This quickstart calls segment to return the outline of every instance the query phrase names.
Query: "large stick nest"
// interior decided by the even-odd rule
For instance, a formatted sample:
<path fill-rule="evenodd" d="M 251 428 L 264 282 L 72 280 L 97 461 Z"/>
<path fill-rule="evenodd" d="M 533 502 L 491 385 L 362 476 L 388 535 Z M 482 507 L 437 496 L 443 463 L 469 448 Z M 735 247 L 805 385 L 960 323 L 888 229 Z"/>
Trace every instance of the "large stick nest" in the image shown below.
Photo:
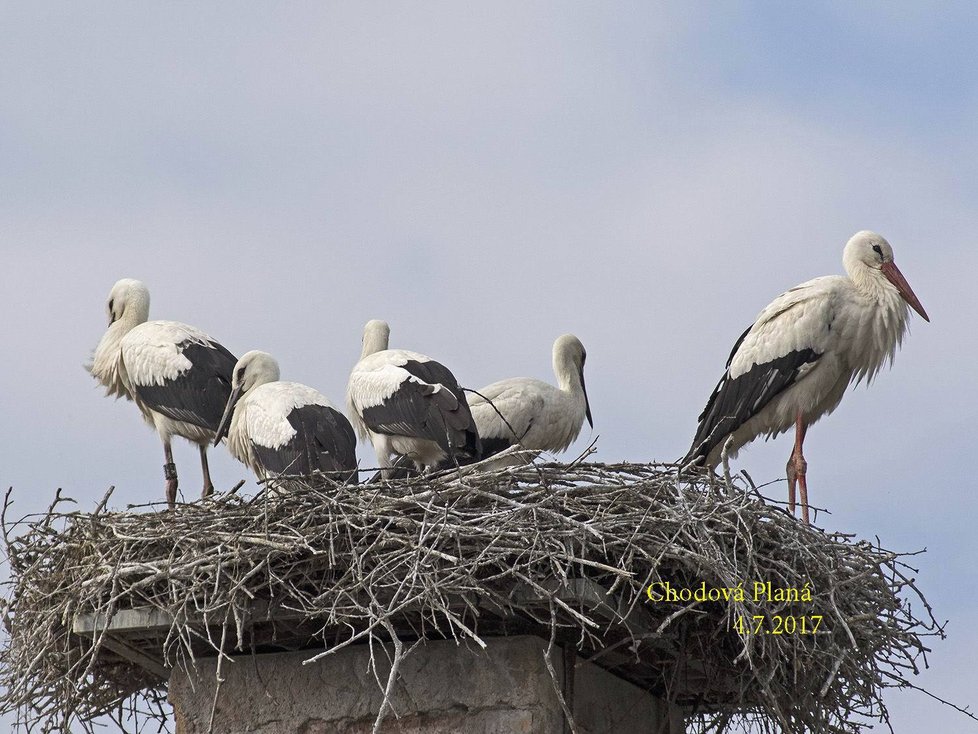
<path fill-rule="evenodd" d="M 761 731 L 855 732 L 888 716 L 881 696 L 886 687 L 907 685 L 924 660 L 926 635 L 943 635 L 901 555 L 867 542 L 806 526 L 741 482 L 716 486 L 704 475 L 678 477 L 672 466 L 581 463 L 573 465 L 548 464 L 349 487 L 293 481 L 283 494 L 245 499 L 231 493 L 170 511 L 110 512 L 102 504 L 92 513 L 62 511 L 57 501 L 47 514 L 3 523 L 11 573 L 4 599 L 9 639 L 0 659 L 0 682 L 7 688 L 1 709 L 45 731 L 105 715 L 164 715 L 165 680 L 113 653 L 107 634 L 77 635 L 71 628 L 80 615 L 110 616 L 127 608 L 158 610 L 171 623 L 151 645 L 165 666 L 190 666 L 195 656 L 301 647 L 314 656 L 367 640 L 385 645 L 395 659 L 416 639 L 451 638 L 478 646 L 490 635 L 534 632 L 685 708 L 703 730 L 740 726 Z M 650 600 L 665 595 L 665 582 L 673 591 L 710 593 L 713 600 Z M 567 593 L 582 585 L 601 590 L 597 604 Z M 755 597 L 755 584 L 768 584 L 779 595 Z"/>

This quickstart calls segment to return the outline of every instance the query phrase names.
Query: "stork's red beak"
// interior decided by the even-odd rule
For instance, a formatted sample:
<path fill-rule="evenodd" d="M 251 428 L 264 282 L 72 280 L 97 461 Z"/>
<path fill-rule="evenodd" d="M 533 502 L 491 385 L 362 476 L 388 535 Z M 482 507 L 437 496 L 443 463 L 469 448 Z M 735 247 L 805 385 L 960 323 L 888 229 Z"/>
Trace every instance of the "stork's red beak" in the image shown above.
<path fill-rule="evenodd" d="M 920 302 L 907 281 L 895 263 L 891 262 L 886 262 L 881 266 L 881 270 L 884 275 L 897 289 L 902 298 L 925 320 L 929 322 L 929 318 Z"/>

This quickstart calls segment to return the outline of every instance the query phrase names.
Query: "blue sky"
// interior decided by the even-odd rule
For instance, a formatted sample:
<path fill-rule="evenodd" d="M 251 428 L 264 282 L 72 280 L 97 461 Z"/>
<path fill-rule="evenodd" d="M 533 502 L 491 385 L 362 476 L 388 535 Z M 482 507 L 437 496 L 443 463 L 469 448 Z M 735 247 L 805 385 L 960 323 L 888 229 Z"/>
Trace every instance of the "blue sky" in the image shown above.
<path fill-rule="evenodd" d="M 23 512 L 45 506 L 57 486 L 91 507 L 113 483 L 118 504 L 162 498 L 161 446 L 130 405 L 104 399 L 81 367 L 105 328 L 104 299 L 118 277 L 140 277 L 153 293 L 151 317 L 188 321 L 210 332 L 237 354 L 259 347 L 278 356 L 284 377 L 314 385 L 340 404 L 365 321 L 383 317 L 392 325 L 392 344 L 436 356 L 473 388 L 516 374 L 550 379 L 551 341 L 564 331 L 576 333 L 588 348 L 588 388 L 595 420 L 600 459 L 674 459 L 683 454 L 733 341 L 771 298 L 799 281 L 841 271 L 841 248 L 855 230 L 876 229 L 891 241 L 899 264 L 931 316 L 930 325 L 916 318 L 893 370 L 847 395 L 838 411 L 813 427 L 806 442 L 812 501 L 832 511 L 818 522 L 904 550 L 927 549 L 918 579 L 950 631 L 918 683 L 961 703 L 974 703 L 976 502 L 968 459 L 973 454 L 978 262 L 973 236 L 978 220 L 978 69 L 972 60 L 978 10 L 970 3 L 517 3 L 469 7 L 448 3 L 295 3 L 274 8 L 245 3 L 0 4 L 0 287 L 4 422 L 0 422 L 0 486 L 14 486 Z M 896 730 L 968 731 L 969 721 L 910 691 L 888 697 Z M 760 481 L 779 478 L 792 446 L 784 439 L 749 446 L 735 463 Z M 221 450 L 213 451 L 214 482 L 225 489 L 249 474 Z M 194 448 L 176 447 L 183 489 L 193 498 L 200 483 Z"/>

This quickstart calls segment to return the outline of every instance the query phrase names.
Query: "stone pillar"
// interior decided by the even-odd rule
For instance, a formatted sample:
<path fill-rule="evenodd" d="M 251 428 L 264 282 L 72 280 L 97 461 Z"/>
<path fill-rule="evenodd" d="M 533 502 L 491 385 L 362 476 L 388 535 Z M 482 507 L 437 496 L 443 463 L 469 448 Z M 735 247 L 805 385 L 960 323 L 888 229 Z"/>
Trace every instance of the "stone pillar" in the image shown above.
<path fill-rule="evenodd" d="M 314 653 L 307 652 L 241 656 L 223 664 L 223 681 L 214 708 L 216 659 L 200 659 L 191 675 L 176 669 L 170 677 L 169 697 L 175 711 L 177 734 L 205 734 L 214 711 L 214 734 L 369 734 L 382 699 L 381 686 L 368 668 L 370 650 L 364 645 L 345 649 L 306 666 L 301 663 Z M 489 638 L 487 651 L 446 641 L 427 642 L 402 661 L 401 672 L 382 731 L 399 734 L 562 734 L 566 731 L 559 701 L 544 661 L 545 642 L 534 636 Z M 680 734 L 685 731 L 680 711 L 596 666 L 578 659 L 573 678 L 573 711 L 580 734 Z M 386 655 L 375 645 L 381 682 L 385 682 L 389 666 Z M 556 650 L 554 664 L 559 680 L 563 680 L 562 654 Z"/>

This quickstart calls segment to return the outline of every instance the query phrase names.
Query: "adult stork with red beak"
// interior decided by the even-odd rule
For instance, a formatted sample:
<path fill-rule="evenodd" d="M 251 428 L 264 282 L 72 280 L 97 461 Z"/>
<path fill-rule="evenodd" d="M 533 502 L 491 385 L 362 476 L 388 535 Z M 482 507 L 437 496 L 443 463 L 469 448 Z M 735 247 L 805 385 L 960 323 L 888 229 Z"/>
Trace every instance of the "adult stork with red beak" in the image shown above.
<path fill-rule="evenodd" d="M 893 249 L 881 235 L 863 230 L 852 237 L 844 248 L 843 261 L 847 276 L 825 276 L 802 283 L 777 297 L 738 339 L 727 362 L 726 369 L 701 415 L 693 444 L 681 464 L 717 466 L 725 449 L 732 458 L 740 447 L 759 436 L 773 437 L 795 427 L 795 444 L 787 464 L 789 512 L 794 513 L 796 486 L 800 492 L 803 521 L 810 522 L 803 443 L 808 427 L 838 406 L 850 382 L 871 381 L 887 361 L 891 363 L 906 331 L 910 307 L 929 322 L 925 310 L 893 260 Z"/>

